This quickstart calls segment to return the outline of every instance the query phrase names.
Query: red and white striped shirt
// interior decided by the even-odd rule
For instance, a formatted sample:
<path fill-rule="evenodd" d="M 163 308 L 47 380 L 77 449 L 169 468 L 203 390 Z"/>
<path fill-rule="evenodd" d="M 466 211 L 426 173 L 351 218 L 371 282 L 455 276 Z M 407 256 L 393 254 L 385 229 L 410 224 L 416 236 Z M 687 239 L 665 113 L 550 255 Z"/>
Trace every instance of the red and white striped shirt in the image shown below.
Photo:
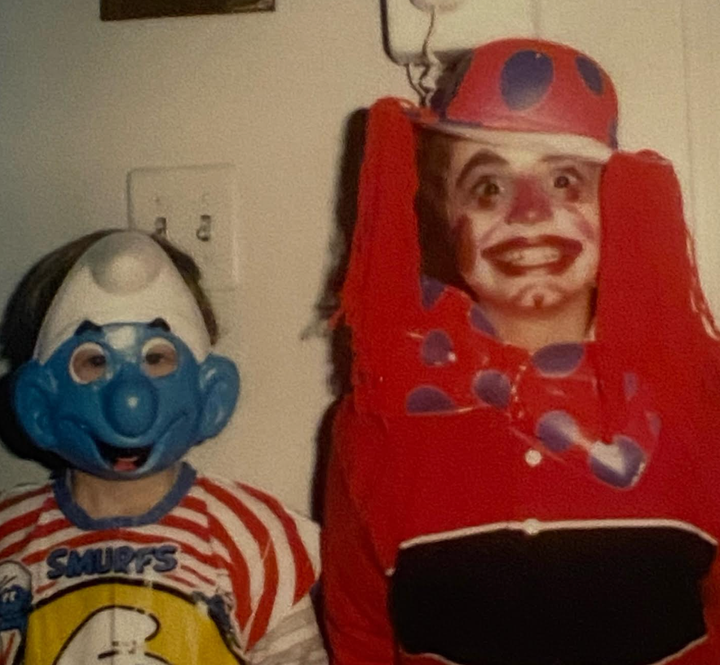
<path fill-rule="evenodd" d="M 318 576 L 317 525 L 285 509 L 276 499 L 247 485 L 199 475 L 185 463 L 169 495 L 143 516 L 93 520 L 73 502 L 65 477 L 37 488 L 15 488 L 0 501 L 0 629 L 6 651 L 25 634 L 25 663 L 55 663 L 59 655 L 106 649 L 138 649 L 138 640 L 149 657 L 185 663 L 261 662 L 253 656 L 255 648 L 266 657 L 277 653 L 270 643 L 275 633 L 295 654 L 287 662 L 324 662 L 308 595 Z M 141 615 L 151 617 L 156 627 L 138 638 L 143 629 L 129 626 Z M 117 607 L 128 611 L 127 629 L 119 618 Z M 288 632 L 282 623 L 290 618 L 294 628 Z M 77 644 L 85 626 L 87 635 L 84 644 Z M 0 656 L 0 664 L 23 661 L 10 659 Z M 298 645 L 306 644 L 304 657 L 299 655 Z M 113 620 L 101 620 L 109 610 Z M 186 614 L 188 620 L 179 620 L 178 612 Z"/>

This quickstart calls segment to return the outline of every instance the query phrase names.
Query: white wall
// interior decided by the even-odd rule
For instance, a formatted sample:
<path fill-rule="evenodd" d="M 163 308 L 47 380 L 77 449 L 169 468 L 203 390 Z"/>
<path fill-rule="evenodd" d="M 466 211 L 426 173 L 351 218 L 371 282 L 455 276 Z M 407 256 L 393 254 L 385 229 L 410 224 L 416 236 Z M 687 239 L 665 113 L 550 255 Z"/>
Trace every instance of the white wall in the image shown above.
<path fill-rule="evenodd" d="M 215 298 L 223 333 L 220 351 L 230 354 L 240 365 L 245 385 L 239 411 L 219 441 L 208 443 L 194 456 L 201 468 L 261 485 L 300 510 L 306 510 L 317 426 L 329 400 L 325 339 L 300 340 L 301 332 L 310 324 L 329 260 L 337 168 L 344 122 L 350 112 L 385 94 L 405 93 L 404 74 L 383 55 L 379 4 L 369 0 L 279 0 L 276 13 L 100 23 L 99 0 L 0 0 L 0 303 L 32 262 L 64 241 L 97 228 L 126 225 L 126 173 L 139 166 L 232 162 L 237 165 L 241 203 L 238 224 L 248 250 L 242 288 Z M 0 452 L 0 488 L 43 477 L 43 470 Z"/>
<path fill-rule="evenodd" d="M 126 225 L 125 175 L 140 166 L 233 162 L 237 165 L 242 203 L 238 223 L 248 251 L 242 287 L 215 297 L 224 336 L 219 349 L 239 361 L 245 383 L 240 409 L 226 433 L 193 455 L 201 468 L 261 484 L 301 511 L 306 509 L 317 427 L 330 396 L 325 383 L 328 371 L 325 340 L 299 338 L 311 321 L 328 264 L 336 181 L 344 122 L 350 112 L 385 94 L 410 95 L 403 72 L 386 58 L 382 48 L 379 0 L 279 0 L 277 13 L 105 23 L 98 20 L 98 0 L 0 0 L 0 302 L 32 261 L 64 241 L 95 228 Z M 720 76 L 720 6 L 713 0 L 529 0 L 528 7 L 517 5 L 517 33 L 527 34 L 537 27 L 545 37 L 567 41 L 587 50 L 607 67 L 618 84 L 623 114 L 621 137 L 626 148 L 655 147 L 677 162 L 693 217 L 705 281 L 717 312 L 720 307 L 720 238 L 715 223 L 720 197 L 715 180 L 720 170 Z M 43 471 L 0 452 L 0 488 L 42 476 Z"/>
<path fill-rule="evenodd" d="M 544 37 L 573 44 L 588 51 L 607 68 L 617 86 L 620 106 L 620 145 L 625 150 L 655 149 L 673 161 L 683 188 L 686 217 L 696 239 L 698 263 L 708 299 L 717 316 L 720 312 L 720 228 L 718 222 L 720 202 L 720 78 L 717 74 L 720 63 L 720 4 L 712 0 L 535 0 L 541 8 L 540 28 Z"/>
<path fill-rule="evenodd" d="M 720 4 L 715 0 L 683 0 L 683 26 L 685 49 L 685 60 L 688 112 L 688 146 L 691 168 L 692 183 L 690 193 L 693 203 L 693 226 L 697 249 L 697 257 L 705 289 L 716 317 L 720 320 L 720 77 L 718 73 L 720 69 Z"/>

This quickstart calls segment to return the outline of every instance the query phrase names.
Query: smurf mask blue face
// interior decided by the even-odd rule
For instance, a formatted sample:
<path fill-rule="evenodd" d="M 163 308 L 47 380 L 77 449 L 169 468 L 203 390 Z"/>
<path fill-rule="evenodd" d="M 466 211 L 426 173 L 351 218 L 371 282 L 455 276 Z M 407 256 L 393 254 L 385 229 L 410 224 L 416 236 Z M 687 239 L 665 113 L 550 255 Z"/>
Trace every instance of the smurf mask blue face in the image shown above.
<path fill-rule="evenodd" d="M 239 378 L 236 367 L 229 359 L 209 353 L 209 342 L 205 342 L 204 324 L 191 295 L 162 249 L 148 237 L 135 233 L 116 233 L 96 243 L 70 273 L 47 314 L 57 319 L 41 332 L 35 358 L 21 367 L 15 381 L 14 403 L 19 420 L 35 443 L 65 459 L 71 466 L 103 478 L 122 480 L 152 475 L 174 464 L 193 446 L 219 433 L 231 417 L 239 392 Z M 134 304 L 139 316 L 120 320 L 108 298 L 118 300 L 126 316 L 131 313 L 126 306 Z M 105 291 L 102 303 L 87 298 L 89 286 Z M 81 312 L 67 312 L 68 307 L 88 312 L 68 337 L 67 326 L 78 322 Z M 156 317 L 147 317 L 147 305 L 155 298 Z M 79 295 L 85 300 L 86 307 L 77 307 Z M 105 281 L 114 287 L 109 293 Z M 172 289 L 182 290 L 173 296 Z"/>

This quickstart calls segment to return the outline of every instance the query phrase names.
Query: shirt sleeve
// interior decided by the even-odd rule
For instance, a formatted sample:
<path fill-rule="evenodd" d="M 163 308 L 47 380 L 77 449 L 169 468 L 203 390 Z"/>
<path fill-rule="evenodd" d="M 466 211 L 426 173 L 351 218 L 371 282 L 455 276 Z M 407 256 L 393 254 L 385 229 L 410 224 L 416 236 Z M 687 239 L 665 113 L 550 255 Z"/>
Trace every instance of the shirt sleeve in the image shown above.
<path fill-rule="evenodd" d="M 247 655 L 247 660 L 250 665 L 326 665 L 328 660 L 317 622 L 314 609 L 309 595 L 305 595 L 281 620 L 278 625 L 266 634 Z"/>
<path fill-rule="evenodd" d="M 395 662 L 395 647 L 388 611 L 388 582 L 380 560 L 375 551 L 367 524 L 363 520 L 355 498 L 350 490 L 350 484 L 343 470 L 339 455 L 333 454 L 330 463 L 326 493 L 325 518 L 322 540 L 324 607 L 326 630 L 332 656 L 332 662 L 336 665 L 389 665 Z"/>
<path fill-rule="evenodd" d="M 202 478 L 197 481 L 206 492 L 211 522 L 211 530 L 217 551 L 228 572 L 227 579 L 219 581 L 226 595 L 231 596 L 233 609 L 231 619 L 244 658 L 252 654 L 273 654 L 281 647 L 269 645 L 272 640 L 271 635 L 291 635 L 300 615 L 310 620 L 301 610 L 310 603 L 309 594 L 319 575 L 318 526 L 309 519 L 288 510 L 275 498 L 250 486 L 216 479 Z M 259 655 L 249 662 L 263 662 Z M 297 638 L 308 632 L 306 625 Z"/>

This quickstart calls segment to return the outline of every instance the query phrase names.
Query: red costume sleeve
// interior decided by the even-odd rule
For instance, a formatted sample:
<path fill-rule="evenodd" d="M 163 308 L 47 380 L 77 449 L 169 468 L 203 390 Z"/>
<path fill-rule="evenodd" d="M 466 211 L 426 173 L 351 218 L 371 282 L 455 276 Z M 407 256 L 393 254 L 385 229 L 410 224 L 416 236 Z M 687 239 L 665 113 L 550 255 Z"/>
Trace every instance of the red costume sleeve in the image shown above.
<path fill-rule="evenodd" d="M 323 558 L 323 585 L 325 596 L 326 626 L 334 662 L 338 665 L 388 665 L 394 662 L 394 643 L 387 608 L 387 579 L 371 538 L 369 526 L 363 517 L 356 489 L 351 487 L 346 465 L 348 449 L 337 436 L 336 443 L 329 467 L 322 554 Z M 345 403 L 344 410 L 349 408 L 351 404 Z"/>

